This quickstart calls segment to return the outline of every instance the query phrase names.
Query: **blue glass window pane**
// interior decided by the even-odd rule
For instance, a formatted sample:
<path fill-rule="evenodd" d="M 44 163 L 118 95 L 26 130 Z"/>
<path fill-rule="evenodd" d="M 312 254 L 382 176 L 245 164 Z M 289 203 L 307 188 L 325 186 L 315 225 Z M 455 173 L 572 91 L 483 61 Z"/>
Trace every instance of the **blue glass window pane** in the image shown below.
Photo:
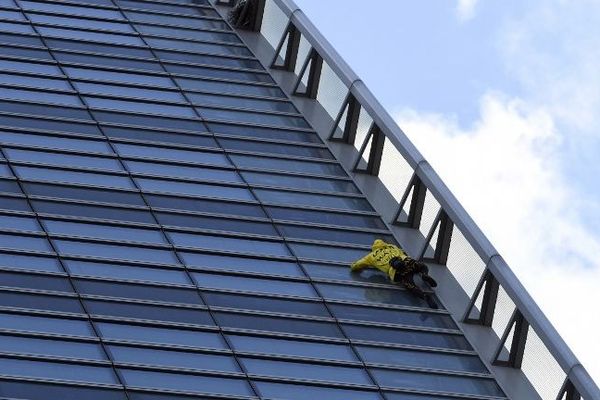
<path fill-rule="evenodd" d="M 448 329 L 458 329 L 450 316 L 436 313 L 414 312 L 392 309 L 332 304 L 330 308 L 333 314 L 338 318 L 355 320 L 360 321 L 366 321 L 405 325 L 423 326 L 428 327 Z"/>
<path fill-rule="evenodd" d="M 188 227 L 210 230 L 238 232 L 276 236 L 277 232 L 271 223 L 267 222 L 255 222 L 239 220 L 235 220 L 227 218 L 220 218 L 213 216 L 197 216 L 185 214 L 158 213 L 156 214 L 160 224 L 167 226 Z"/>
<path fill-rule="evenodd" d="M 121 363 L 126 363 L 190 369 L 201 370 L 208 370 L 230 372 L 240 372 L 239 368 L 233 357 L 227 356 L 187 352 L 158 350 L 145 348 L 139 348 L 120 346 L 109 346 L 111 354 L 116 362 Z"/>
<path fill-rule="evenodd" d="M 137 88 L 103 84 L 82 82 L 74 82 L 74 85 L 78 91 L 82 93 L 121 97 L 132 97 L 151 100 L 162 101 L 166 101 L 176 103 L 185 103 L 185 98 L 180 93 L 175 91 L 159 90 Z M 98 75 L 103 72 L 97 71 Z"/>
<path fill-rule="evenodd" d="M 43 91 L 27 90 L 14 89 L 3 87 L 0 91 L 0 96 L 7 99 L 16 100 L 32 101 L 48 103 L 52 103 L 73 106 L 82 106 L 81 102 L 77 96 L 73 95 L 61 94 Z"/>
<path fill-rule="evenodd" d="M 37 26 L 37 29 L 42 36 L 81 40 L 97 41 L 100 42 L 114 44 L 119 44 L 135 46 L 144 46 L 145 44 L 139 37 L 116 34 L 102 33 L 82 30 L 53 28 Z"/>
<path fill-rule="evenodd" d="M 23 133 L 4 131 L 0 131 L 0 140 L 4 143 L 8 143 L 24 145 L 34 145 L 60 149 L 75 150 L 81 150 L 89 152 L 94 152 L 112 154 L 112 150 L 105 141 L 89 140 L 52 136 L 39 135 L 31 133 Z"/>
<path fill-rule="evenodd" d="M 24 288 L 46 290 L 65 292 L 73 293 L 73 289 L 67 278 L 55 276 L 49 276 L 38 274 L 30 274 L 18 272 L 8 272 L 0 271 L 0 282 L 2 282 L 2 286 Z"/>
<path fill-rule="evenodd" d="M 114 175 L 108 175 L 95 173 L 81 172 L 44 168 L 18 166 L 14 166 L 15 171 L 20 178 L 25 179 L 71 183 L 85 184 L 101 186 L 108 186 L 118 188 L 131 189 L 135 188 L 129 177 Z"/>
<path fill-rule="evenodd" d="M 34 119 L 30 117 L 25 117 L 5 115 L 0 115 L 0 125 L 9 126 L 13 126 L 31 129 L 39 129 L 69 132 L 100 136 L 101 133 L 96 126 L 97 125 L 77 123 L 73 121 L 66 122 L 43 119 Z M 34 141 L 38 140 L 35 135 L 31 133 Z"/>
<path fill-rule="evenodd" d="M 86 96 L 84 96 L 87 103 L 92 107 L 117 110 L 122 111 L 157 114 L 171 116 L 195 118 L 196 116 L 192 108 L 184 106 L 179 106 L 146 102 L 141 102 L 120 100 Z"/>
<path fill-rule="evenodd" d="M 236 35 L 231 33 L 204 31 L 182 28 L 178 28 L 167 26 L 148 25 L 142 24 L 136 24 L 136 28 L 140 33 L 160 36 L 164 36 L 183 39 L 232 43 L 238 44 L 241 42 Z"/>
<path fill-rule="evenodd" d="M 255 331 L 261 331 L 285 333 L 328 337 L 341 338 L 344 336 L 335 323 L 311 321 L 288 318 L 260 317 L 260 316 L 218 312 L 212 313 L 220 326 L 224 326 Z"/>
<path fill-rule="evenodd" d="M 102 360 L 106 360 L 106 356 L 100 345 L 93 343 L 74 342 L 59 340 L 40 339 L 27 337 L 0 335 L 0 351 L 4 352 L 25 354 L 75 358 L 79 359 Z"/>
<path fill-rule="evenodd" d="M 148 146 L 128 144 L 116 143 L 115 146 L 120 155 L 127 157 L 141 157 L 162 159 L 176 161 L 191 162 L 200 163 L 223 166 L 231 166 L 231 164 L 222 152 L 215 152 L 193 151 L 152 146 Z"/>
<path fill-rule="evenodd" d="M 158 195 L 146 194 L 146 198 L 152 207 L 174 210 L 204 212 L 214 214 L 221 214 L 244 215 L 262 218 L 266 217 L 259 205 L 250 203 L 225 202 L 221 200 L 175 197 L 163 195 Z"/>
<path fill-rule="evenodd" d="M 63 260 L 65 265 L 73 275 L 100 277 L 116 279 L 127 279 L 143 281 L 147 281 L 188 285 L 191 283 L 184 271 L 164 269 L 151 268 L 129 265 L 113 264 L 89 262 L 70 260 Z"/>
<path fill-rule="evenodd" d="M 126 8 L 154 11 L 160 11 L 177 14 L 188 14 L 196 17 L 201 16 L 216 17 L 220 17 L 218 13 L 211 8 L 189 7 L 165 3 L 154 3 L 142 1 L 124 0 L 115 0 L 115 3 L 120 6 Z"/>
<path fill-rule="evenodd" d="M 96 69 L 72 67 L 65 66 L 64 69 L 67 75 L 75 79 L 83 79 L 104 80 L 123 83 L 137 84 L 160 87 L 175 88 L 175 86 L 170 78 L 163 76 L 144 74 L 138 74 L 134 73 L 113 71 L 102 69 Z M 66 60 L 70 62 L 75 60 Z M 112 61 L 116 63 L 117 59 Z"/>
<path fill-rule="evenodd" d="M 284 94 L 278 87 L 272 86 L 264 86 L 227 82 L 212 81 L 196 79 L 182 78 L 175 78 L 175 81 L 185 90 L 199 90 L 199 91 L 244 95 L 266 96 L 282 98 L 286 98 Z"/>
<path fill-rule="evenodd" d="M 146 71 L 159 72 L 163 73 L 164 71 L 159 62 L 154 59 L 134 59 L 120 58 L 114 55 L 115 51 L 109 51 L 110 55 L 94 54 L 84 54 L 65 52 L 56 49 L 53 54 L 58 61 L 66 63 L 70 62 L 89 65 L 115 67 L 136 69 Z M 87 76 L 93 72 L 84 73 L 81 69 L 81 78 L 88 77 L 93 80 L 93 76 Z M 73 71 L 79 70 L 79 68 L 65 67 L 68 75 Z M 120 72 L 114 72 L 119 75 L 108 75 L 106 79 L 113 80 L 113 77 L 120 75 Z M 135 53 L 141 52 L 141 49 L 135 49 Z M 129 82 L 127 79 L 123 82 Z M 100 46 L 103 48 L 108 46 Z M 119 81 L 119 78 L 114 80 Z M 129 75 L 129 73 L 124 74 Z"/>
<path fill-rule="evenodd" d="M 118 11 L 77 6 L 69 5 L 64 5 L 57 3 L 51 3 L 37 2 L 22 0 L 18 0 L 20 6 L 29 11 L 30 10 L 46 11 L 70 15 L 78 15 L 92 17 L 99 17 L 114 20 L 125 20 Z"/>
<path fill-rule="evenodd" d="M 305 222 L 313 222 L 333 225 L 355 227 L 360 227 L 376 229 L 387 229 L 381 218 L 376 216 L 362 215 L 355 215 L 347 213 L 338 213 L 313 210 L 304 210 L 282 207 L 266 207 L 267 212 L 275 219 L 296 221 Z"/>
<path fill-rule="evenodd" d="M 28 211 L 32 211 L 28 203 L 25 199 L 21 198 L 16 198 L 4 196 L 0 196 L 0 208 L 5 210 Z"/>
<path fill-rule="evenodd" d="M 54 258 L 30 256 L 17 254 L 11 254 L 0 252 L 0 265 L 16 269 L 23 269 L 52 272 L 64 272 L 57 259 Z"/>
<path fill-rule="evenodd" d="M 433 396 L 429 395 L 425 395 L 402 393 L 397 393 L 385 392 L 385 395 L 388 400 L 448 400 L 448 397 Z"/>
<path fill-rule="evenodd" d="M 411 345 L 429 347 L 445 348 L 461 350 L 473 350 L 463 336 L 458 334 L 434 333 L 419 331 L 396 329 L 381 327 L 363 326 L 347 324 L 343 324 L 342 327 L 348 338 L 352 339 L 388 343 Z"/>
<path fill-rule="evenodd" d="M 136 127 L 149 127 L 155 129 L 161 128 L 172 129 L 176 126 L 178 130 L 185 130 L 193 132 L 202 132 L 206 131 L 205 127 L 199 120 L 183 119 L 178 119 L 170 117 L 160 116 L 162 117 L 139 114 L 125 114 L 116 112 L 100 111 L 92 111 L 93 116 L 99 121 L 105 123 L 112 123 L 123 124 Z"/>
<path fill-rule="evenodd" d="M 254 109 L 261 111 L 275 111 L 295 113 L 297 111 L 291 102 L 284 101 L 280 101 L 256 99 L 243 97 L 235 97 L 220 95 L 213 95 L 198 93 L 188 92 L 187 96 L 194 104 L 209 106 L 219 106 Z"/>
<path fill-rule="evenodd" d="M 102 281 L 75 279 L 74 282 L 77 289 L 80 293 L 101 296 L 123 298 L 137 299 L 196 305 L 202 305 L 203 303 L 196 289 L 192 288 L 167 287 Z"/>
<path fill-rule="evenodd" d="M 74 241 L 60 240 L 52 240 L 60 253 L 66 254 L 90 256 L 102 258 L 127 260 L 153 263 L 176 264 L 178 261 L 171 251 L 139 247 L 113 245 L 96 243 L 90 243 Z"/>
<path fill-rule="evenodd" d="M 221 293 L 205 292 L 203 297 L 209 306 L 219 307 L 269 312 L 277 312 L 287 314 L 292 314 L 310 316 L 330 317 L 331 315 L 321 301 L 310 301 L 293 299 L 266 298 L 259 296 L 243 294 L 238 295 L 230 293 L 226 294 Z"/>
<path fill-rule="evenodd" d="M 397 289 L 390 288 L 349 286 L 330 284 L 324 284 L 318 283 L 317 286 L 322 295 L 326 298 L 337 300 L 346 300 L 373 303 L 379 303 L 400 305 L 413 306 L 423 306 L 425 303 L 413 296 L 405 290 L 399 288 Z"/>
<path fill-rule="evenodd" d="M 192 183 L 172 181 L 157 179 L 148 179 L 136 178 L 135 180 L 143 191 L 153 191 L 171 194 L 177 193 L 202 196 L 238 200 L 254 201 L 254 198 L 248 189 L 244 188 L 223 186 L 197 183 Z"/>
<path fill-rule="evenodd" d="M 129 24 L 106 21 L 72 18 L 39 14 L 28 13 L 28 16 L 31 21 L 36 24 L 47 24 L 71 27 L 77 28 L 88 29 L 93 26 L 101 26 L 103 29 L 117 32 L 130 33 L 135 33 L 135 31 Z"/>
<path fill-rule="evenodd" d="M 46 400 L 50 399 L 73 400 L 127 400 L 127 398 L 122 390 L 116 389 L 108 389 L 92 388 L 81 386 L 50 384 L 45 384 L 28 381 L 22 382 L 2 379 L 0 393 L 7 398 L 15 398 L 33 400 Z"/>
<path fill-rule="evenodd" d="M 176 345 L 203 348 L 226 349 L 226 346 L 221 337 L 218 333 L 178 329 L 168 329 L 145 326 L 117 324 L 112 323 L 98 322 L 96 325 L 104 338 L 142 343 L 146 342 L 155 344 Z"/>
<path fill-rule="evenodd" d="M 176 246 L 189 247 L 193 247 L 218 250 L 225 249 L 232 249 L 237 252 L 244 253 L 264 254 L 280 256 L 288 256 L 290 255 L 285 245 L 281 242 L 257 240 L 245 239 L 207 235 L 170 232 L 168 234 Z"/>
<path fill-rule="evenodd" d="M 11 0 L 0 0 L 0 6 L 10 8 L 17 8 L 16 4 Z"/>
<path fill-rule="evenodd" d="M 93 330 L 87 321 L 62 318 L 51 318 L 32 316 L 13 314 L 0 313 L 0 328 L 6 329 L 33 332 L 72 335 L 86 337 L 95 337 Z"/>
<path fill-rule="evenodd" d="M 14 11 L 4 10 L 0 9 L 0 18 L 8 20 L 17 21 L 26 21 L 26 19 L 24 15 L 19 11 Z M 5 6 L 7 5 L 5 5 L 0 2 L 0 6 L 6 7 Z"/>
<path fill-rule="evenodd" d="M 92 237 L 113 240 L 141 242 L 159 244 L 166 244 L 164 237 L 160 230 L 141 229 L 121 227 L 106 225 L 50 220 L 46 219 L 43 223 L 49 233 L 53 234 Z"/>
<path fill-rule="evenodd" d="M 219 55 L 234 56 L 245 56 L 249 57 L 253 55 L 246 47 L 242 47 L 216 44 L 174 39 L 165 39 L 145 36 L 144 38 L 148 45 L 152 47 L 175 50 L 206 53 Z"/>
<path fill-rule="evenodd" d="M 20 85 L 39 88 L 52 89 L 66 91 L 72 91 L 71 87 L 66 80 L 62 79 L 53 79 L 43 78 L 28 76 L 24 76 L 12 74 L 2 73 L 0 76 L 0 84 L 15 85 Z"/>
<path fill-rule="evenodd" d="M 33 29 L 30 25 L 26 24 L 20 24 L 0 21 L 0 31 L 11 32 L 11 33 L 30 34 L 35 34 L 34 30 Z"/>
<path fill-rule="evenodd" d="M 255 381 L 255 384 L 263 397 L 285 400 L 312 400 L 316 399 L 339 400 L 380 400 L 382 399 L 376 391 L 364 391 L 322 387 L 310 386 L 302 384 L 295 385 Z"/>
<path fill-rule="evenodd" d="M 23 250 L 46 252 L 52 251 L 52 249 L 47 241 L 44 237 L 35 237 L 25 236 L 14 234 L 8 234 L 0 233 L 0 242 L 4 248 L 18 249 Z"/>
<path fill-rule="evenodd" d="M 26 377 L 61 379 L 66 380 L 88 382 L 112 384 L 116 384 L 117 380 L 112 369 L 113 368 L 98 367 L 60 363 L 45 362 L 4 358 L 0 358 L 0 373 L 8 375 L 14 375 Z"/>
<path fill-rule="evenodd" d="M 53 296 L 37 294 L 30 294 L 14 292 L 1 292 L 0 299 L 0 306 L 16 308 L 21 308 L 56 311 L 61 312 L 80 313 L 84 312 L 77 298 Z"/>
<path fill-rule="evenodd" d="M 145 36 L 144 38 L 150 47 L 154 47 L 173 50 L 188 51 L 194 53 L 203 53 L 228 56 L 252 57 L 252 53 L 246 47 L 236 46 L 231 46 L 224 44 L 205 43 L 182 39 L 168 39 L 156 38 Z"/>
<path fill-rule="evenodd" d="M 5 215 L 0 215 L 0 229 L 10 229 L 32 231 L 40 232 L 41 228 L 34 217 L 25 217 Z"/>
<path fill-rule="evenodd" d="M 201 310 L 170 307 L 166 307 L 155 305 L 151 305 L 127 303 L 121 303 L 102 301 L 85 300 L 84 302 L 89 313 L 93 315 L 113 316 L 130 319 L 137 319 L 147 321 L 153 321 L 168 322 L 186 324 L 207 325 L 211 326 L 214 325 L 207 311 Z"/>
<path fill-rule="evenodd" d="M 302 277 L 305 275 L 296 263 L 290 262 L 271 260 L 220 255 L 196 253 L 178 252 L 188 267 L 193 267 L 218 271 L 232 271 L 253 272 L 277 275 L 282 275 Z"/>
<path fill-rule="evenodd" d="M 176 390 L 191 392 L 210 393 L 243 396 L 252 396 L 253 393 L 248 383 L 244 380 L 239 380 L 224 378 L 220 378 L 205 376 L 181 375 L 144 371 L 123 369 L 119 369 L 125 381 L 126 385 L 134 387 Z"/>
<path fill-rule="evenodd" d="M 103 53 L 111 55 L 119 55 L 143 58 L 153 58 L 152 52 L 148 48 L 104 44 L 100 42 L 85 42 L 77 40 L 52 38 L 53 37 L 47 37 L 44 41 L 50 48 L 57 49 L 68 50 L 78 52 L 82 52 Z"/>
<path fill-rule="evenodd" d="M 26 192 L 32 195 L 36 195 L 61 198 L 74 199 L 97 202 L 118 203 L 127 204 L 137 206 L 145 206 L 144 201 L 138 193 L 120 191 L 104 189 L 96 189 L 72 187 L 50 184 L 22 183 Z"/>
<path fill-rule="evenodd" d="M 23 48 L 7 45 L 0 45 L 0 53 L 9 56 L 14 56 L 27 58 L 38 59 L 53 60 L 53 58 L 47 50 L 43 49 L 27 48 Z M 5 34 L 6 35 L 0 35 L 2 41 L 6 41 L 6 36 L 10 36 Z M 21 37 L 24 39 L 32 39 L 37 40 L 36 38 Z"/>
<path fill-rule="evenodd" d="M 196 179 L 218 181 L 238 183 L 243 183 L 243 181 L 235 171 L 218 169 L 176 165 L 133 161 L 124 161 L 129 171 L 133 173 L 148 174 L 158 176 L 163 176 L 177 178 L 181 178 Z"/>
<path fill-rule="evenodd" d="M 120 138 L 139 141 L 149 142 L 153 142 L 170 145 L 171 144 L 219 148 L 219 147 L 214 139 L 208 135 L 167 132 L 163 130 L 153 130 L 131 129 L 120 127 L 108 127 L 104 126 L 103 130 L 108 137 L 113 138 Z"/>
<path fill-rule="evenodd" d="M 249 184 L 276 186 L 291 188 L 336 192 L 359 193 L 358 189 L 351 181 L 311 178 L 287 175 L 281 175 L 252 172 L 242 172 L 241 174 Z"/>
<path fill-rule="evenodd" d="M 256 112 L 236 111 L 220 109 L 206 108 L 197 107 L 198 112 L 199 111 L 203 118 L 210 120 L 222 120 L 243 123 L 253 123 L 270 125 L 288 127 L 308 128 L 309 126 L 302 117 L 266 114 Z"/>
<path fill-rule="evenodd" d="M 39 151 L 34 151 L 6 148 L 5 153 L 10 161 L 15 161 L 30 162 L 46 164 L 69 167 L 81 167 L 99 169 L 113 171 L 124 171 L 120 163 L 115 158 L 95 157 L 81 156 L 77 155 Z"/>
<path fill-rule="evenodd" d="M 479 373 L 488 373 L 487 369 L 477 356 L 473 356 L 447 353 L 440 353 L 421 351 L 414 351 L 402 349 L 397 349 L 376 347 L 356 346 L 357 350 L 365 362 L 369 363 L 393 365 L 399 366 L 428 368 Z"/>
<path fill-rule="evenodd" d="M 331 360 L 342 361 L 357 361 L 353 351 L 348 345 L 323 343 L 295 340 L 290 340 L 249 336 L 233 335 L 226 335 L 235 350 L 240 352 L 257 353 L 271 355 L 279 355 Z"/>
<path fill-rule="evenodd" d="M 47 104 L 41 105 L 37 101 L 24 103 L 9 101 L 0 101 L 0 108 L 5 112 L 15 113 L 38 116 L 51 117 L 55 117 L 84 120 L 87 121 L 91 120 L 88 112 L 82 108 L 78 108 L 58 106 L 54 106 Z"/>
<path fill-rule="evenodd" d="M 113 219 L 119 221 L 127 221 L 147 223 L 155 223 L 155 220 L 149 210 L 145 209 L 132 209 L 111 207 L 111 208 L 82 204 L 71 203 L 69 202 L 53 201 L 31 200 L 32 205 L 37 212 L 58 215 L 80 216 L 84 217 L 106 219 Z"/>
<path fill-rule="evenodd" d="M 265 360 L 259 359 L 241 358 L 240 361 L 246 369 L 249 374 L 282 378 L 290 378 L 322 381 L 326 381 L 365 385 L 374 385 L 364 369 L 357 368 L 334 366 L 325 366 L 312 364 Z"/>
<path fill-rule="evenodd" d="M 247 81 L 251 83 L 274 83 L 268 74 L 262 73 L 258 71 L 240 71 L 190 65 L 164 63 L 165 68 L 168 72 L 185 75 L 192 76 L 213 78 L 242 81 Z M 221 58 L 217 56 L 204 56 L 192 54 L 197 58 L 202 57 L 203 64 L 212 64 L 218 66 L 223 64 L 219 61 L 226 60 L 250 63 L 252 60 Z M 240 102 L 244 99 L 239 98 Z"/>
<path fill-rule="evenodd" d="M 13 178 L 15 177 L 9 167 L 5 164 L 0 164 L 0 176 L 2 177 L 9 178 Z M 0 155 L 0 159 L 4 159 L 1 157 Z"/>
<path fill-rule="evenodd" d="M 15 194 L 22 194 L 20 187 L 15 180 L 2 179 L 0 176 L 0 192 L 5 192 Z"/>
<path fill-rule="evenodd" d="M 324 207 L 331 208 L 348 210 L 367 211 L 374 211 L 366 199 L 316 194 L 312 194 L 274 190 L 256 189 L 254 192 L 261 202 L 276 203 L 286 205 L 300 205 Z"/>
<path fill-rule="evenodd" d="M 221 133 L 233 136 L 244 137 L 252 137 L 268 139 L 279 139 L 298 142 L 315 143 L 322 143 L 317 134 L 313 132 L 308 132 L 288 130 L 280 128 L 272 128 L 253 126 L 231 124 L 213 123 L 207 123 L 207 125 L 214 133 Z"/>
<path fill-rule="evenodd" d="M 313 297 L 317 297 L 311 285 L 307 283 L 286 281 L 266 279 L 250 278 L 245 277 L 220 275 L 205 273 L 192 273 L 193 277 L 199 287 L 215 288 L 219 289 L 247 291 L 296 296 Z"/>
<path fill-rule="evenodd" d="M 390 235 L 342 230 L 323 228 L 310 227 L 290 225 L 278 224 L 277 226 L 284 237 L 301 239 L 316 240 L 354 244 L 370 245 L 377 239 L 381 239 L 390 243 L 395 243 L 394 237 Z"/>
<path fill-rule="evenodd" d="M 162 24 L 169 25 L 173 25 L 195 29 L 207 29 L 230 30 L 229 26 L 223 20 L 216 20 L 182 17 L 163 14 L 155 14 L 130 11 L 127 10 L 123 13 L 132 21 L 137 22 Z"/>
<path fill-rule="evenodd" d="M 264 70 L 261 64 L 256 59 L 233 58 L 200 54 L 162 50 L 155 50 L 155 52 L 160 59 L 164 61 L 180 61 L 204 65 L 209 65 L 225 67 L 243 68 L 252 69 L 263 71 Z M 175 65 L 168 65 L 166 69 L 170 72 L 178 72 L 172 69 Z M 182 73 L 194 75 L 194 74 L 189 72 L 180 72 Z"/>
<path fill-rule="evenodd" d="M 295 243 L 288 243 L 294 253 L 299 257 L 317 260 L 343 262 L 350 263 L 361 258 L 361 257 L 365 255 L 365 251 L 356 249 L 319 245 L 314 245 Z"/>
<path fill-rule="evenodd" d="M 273 158 L 232 154 L 230 156 L 232 160 L 238 167 L 245 168 L 253 168 L 266 170 L 270 170 L 294 172 L 331 175 L 346 176 L 345 172 L 339 165 L 332 163 L 325 163 L 306 161 Z"/>
<path fill-rule="evenodd" d="M 38 37 L 31 36 L 27 36 L 16 34 L 4 33 L 0 32 L 0 42 L 7 44 L 16 44 L 30 46 L 34 46 L 43 47 L 44 45 Z"/>
<path fill-rule="evenodd" d="M 482 395 L 504 397 L 504 394 L 492 379 L 485 379 L 470 377 L 464 377 L 402 371 L 395 371 L 379 369 L 370 369 L 381 386 L 394 387 L 406 389 L 438 391 L 463 394 Z"/>

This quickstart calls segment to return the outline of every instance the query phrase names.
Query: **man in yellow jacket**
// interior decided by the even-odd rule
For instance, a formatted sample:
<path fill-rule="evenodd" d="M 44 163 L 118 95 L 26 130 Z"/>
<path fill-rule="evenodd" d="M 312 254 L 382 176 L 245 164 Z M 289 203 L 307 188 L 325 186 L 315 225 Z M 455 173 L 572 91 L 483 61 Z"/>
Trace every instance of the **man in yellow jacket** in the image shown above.
<path fill-rule="evenodd" d="M 432 287 L 436 287 L 437 283 L 432 277 L 428 275 L 428 266 L 409 257 L 401 248 L 378 239 L 373 243 L 371 252 L 351 265 L 351 272 L 358 272 L 365 268 L 377 268 L 386 274 L 392 282 L 396 282 L 400 283 L 410 292 L 414 295 L 426 301 L 431 308 L 438 308 L 436 302 L 430 295 L 426 293 L 414 283 L 414 275 L 419 274 L 424 282 L 428 283 Z"/>

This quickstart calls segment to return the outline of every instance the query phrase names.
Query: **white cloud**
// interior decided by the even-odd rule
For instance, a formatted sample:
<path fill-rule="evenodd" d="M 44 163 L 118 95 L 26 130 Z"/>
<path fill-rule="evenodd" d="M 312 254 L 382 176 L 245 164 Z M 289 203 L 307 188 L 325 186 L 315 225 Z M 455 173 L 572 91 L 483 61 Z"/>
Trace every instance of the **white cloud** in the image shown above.
<path fill-rule="evenodd" d="M 462 129 L 452 117 L 437 114 L 423 113 L 408 109 L 399 111 L 395 119 L 436 170 L 507 261 L 569 344 L 593 375 L 600 378 L 600 348 L 589 345 L 596 342 L 600 321 L 589 314 L 600 301 L 600 269 L 596 258 L 600 251 L 600 232 L 590 232 L 583 223 L 583 216 L 579 214 L 578 197 L 563 176 L 559 161 L 563 139 L 551 113 L 545 107 L 537 107 L 517 98 L 509 98 L 497 93 L 488 93 L 481 99 L 479 119 L 468 129 Z M 573 311 L 583 307 L 589 311 L 585 313 Z"/>
<path fill-rule="evenodd" d="M 596 129 L 600 124 L 600 115 L 597 111 L 600 107 L 600 48 L 596 39 L 600 33 L 600 0 L 545 0 L 532 7 L 521 16 L 507 21 L 502 26 L 498 46 L 507 71 L 521 83 L 526 91 L 528 100 L 544 104 L 555 117 L 581 133 L 589 133 L 596 134 Z"/>
<path fill-rule="evenodd" d="M 462 23 L 471 19 L 475 16 L 475 10 L 478 0 L 458 0 L 456 9 L 457 17 Z"/>

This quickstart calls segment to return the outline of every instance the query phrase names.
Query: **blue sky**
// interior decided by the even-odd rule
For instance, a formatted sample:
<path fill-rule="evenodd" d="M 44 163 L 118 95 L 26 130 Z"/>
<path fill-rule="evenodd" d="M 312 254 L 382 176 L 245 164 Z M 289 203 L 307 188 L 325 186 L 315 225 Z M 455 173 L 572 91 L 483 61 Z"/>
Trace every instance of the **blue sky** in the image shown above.
<path fill-rule="evenodd" d="M 501 253 L 596 380 L 600 382 L 600 349 L 596 344 L 600 324 L 597 307 L 600 303 L 600 199 L 600 62 L 600 0 L 569 0 L 491 1 L 487 0 L 417 1 L 380 0 L 367 3 L 356 0 L 295 0 L 298 4 L 370 88 L 451 188 Z"/>

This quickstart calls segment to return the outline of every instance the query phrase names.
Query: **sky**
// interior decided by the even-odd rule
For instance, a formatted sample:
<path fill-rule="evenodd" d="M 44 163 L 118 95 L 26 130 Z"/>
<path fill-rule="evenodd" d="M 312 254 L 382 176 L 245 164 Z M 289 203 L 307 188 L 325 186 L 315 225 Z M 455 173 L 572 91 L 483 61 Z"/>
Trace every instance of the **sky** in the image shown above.
<path fill-rule="evenodd" d="M 600 0 L 420 0 L 379 0 L 366 3 L 358 0 L 295 0 L 298 4 L 367 85 L 446 183 L 514 271 L 594 379 L 600 383 L 600 348 L 597 344 L 600 330 L 600 187 L 600 36 Z"/>

